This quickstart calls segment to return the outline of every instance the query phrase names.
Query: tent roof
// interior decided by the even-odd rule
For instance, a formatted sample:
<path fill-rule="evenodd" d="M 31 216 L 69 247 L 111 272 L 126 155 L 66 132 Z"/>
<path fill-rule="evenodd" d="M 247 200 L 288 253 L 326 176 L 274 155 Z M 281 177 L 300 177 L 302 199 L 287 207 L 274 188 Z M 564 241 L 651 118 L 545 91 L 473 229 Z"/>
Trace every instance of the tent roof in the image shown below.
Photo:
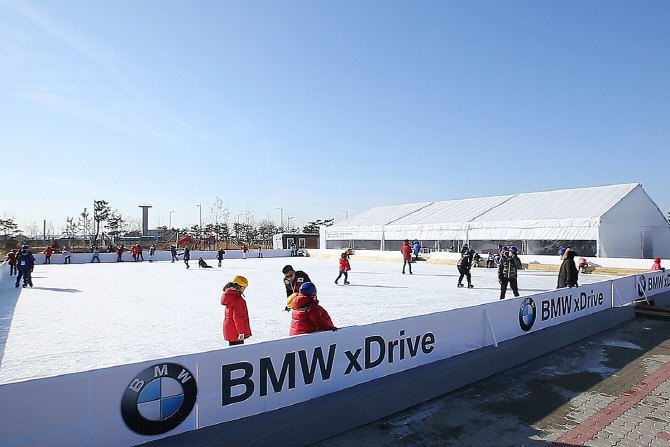
<path fill-rule="evenodd" d="M 425 225 L 449 223 L 520 221 L 551 219 L 592 219 L 600 217 L 613 207 L 634 189 L 642 186 L 638 183 L 630 183 L 617 185 L 528 193 L 479 198 L 419 203 L 376 207 L 332 226 L 335 227 L 377 226 L 392 225 Z"/>

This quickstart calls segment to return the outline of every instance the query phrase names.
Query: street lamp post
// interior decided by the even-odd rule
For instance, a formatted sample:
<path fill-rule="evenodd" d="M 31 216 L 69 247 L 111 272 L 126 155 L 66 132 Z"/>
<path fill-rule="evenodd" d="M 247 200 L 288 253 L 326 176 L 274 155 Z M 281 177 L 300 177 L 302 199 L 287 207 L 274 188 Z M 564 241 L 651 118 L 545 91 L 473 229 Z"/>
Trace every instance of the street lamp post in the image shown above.
<path fill-rule="evenodd" d="M 172 229 L 171 220 L 171 216 L 173 212 L 175 212 L 174 210 L 169 212 L 169 226 L 168 230 L 171 231 Z"/>
<path fill-rule="evenodd" d="M 283 208 L 279 208 L 279 207 L 276 209 L 280 210 L 280 229 L 284 230 L 283 229 Z"/>
<path fill-rule="evenodd" d="M 202 238 L 202 208 L 201 204 L 199 204 L 195 205 L 199 207 L 199 236 L 201 240 Z"/>
<path fill-rule="evenodd" d="M 344 211 L 344 210 L 340 212 L 346 213 L 345 214 L 345 220 L 349 219 L 348 218 L 348 211 Z"/>
<path fill-rule="evenodd" d="M 291 217 L 287 217 L 287 231 L 290 231 L 290 220 L 296 218 L 293 216 L 289 216 Z"/>

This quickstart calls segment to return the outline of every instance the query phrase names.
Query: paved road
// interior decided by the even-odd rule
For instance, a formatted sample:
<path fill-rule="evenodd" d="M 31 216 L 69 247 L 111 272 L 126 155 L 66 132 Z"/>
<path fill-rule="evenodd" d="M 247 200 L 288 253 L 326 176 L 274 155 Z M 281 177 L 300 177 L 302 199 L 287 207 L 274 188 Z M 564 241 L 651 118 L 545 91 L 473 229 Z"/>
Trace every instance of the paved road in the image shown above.
<path fill-rule="evenodd" d="M 670 446 L 670 322 L 637 318 L 626 323 L 474 384 L 386 418 L 313 445 L 313 447 L 339 447 L 357 445 L 369 447 L 460 446 L 564 446 L 571 445 L 604 446 Z"/>

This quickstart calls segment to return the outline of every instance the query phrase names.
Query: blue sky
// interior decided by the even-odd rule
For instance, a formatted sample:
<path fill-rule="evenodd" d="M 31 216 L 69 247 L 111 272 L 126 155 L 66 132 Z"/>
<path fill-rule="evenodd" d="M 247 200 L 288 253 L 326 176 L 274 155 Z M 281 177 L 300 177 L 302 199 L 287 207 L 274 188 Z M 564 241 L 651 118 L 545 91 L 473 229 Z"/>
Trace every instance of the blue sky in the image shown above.
<path fill-rule="evenodd" d="M 0 174 L 3 180 L 0 216 L 11 217 L 21 226 L 46 219 L 58 229 L 97 199 L 104 199 L 129 218 L 140 218 L 139 203 L 151 202 L 150 225 L 166 224 L 171 210 L 173 227 L 198 223 L 200 203 L 204 221 L 217 196 L 224 200 L 233 218 L 252 209 L 257 219 L 291 217 L 299 227 L 311 220 L 333 218 L 338 221 L 375 206 L 639 182 L 664 213 L 670 210 L 666 158 L 670 132 L 670 3 L 666 1 L 393 1 L 2 1 L 0 8 Z"/>

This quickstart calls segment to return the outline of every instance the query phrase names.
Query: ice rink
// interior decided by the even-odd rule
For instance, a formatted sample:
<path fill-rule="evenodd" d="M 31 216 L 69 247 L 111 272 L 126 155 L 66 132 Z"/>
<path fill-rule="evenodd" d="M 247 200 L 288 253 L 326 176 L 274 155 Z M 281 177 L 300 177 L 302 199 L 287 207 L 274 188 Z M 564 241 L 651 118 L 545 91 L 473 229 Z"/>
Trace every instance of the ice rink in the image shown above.
<path fill-rule="evenodd" d="M 320 303 L 329 312 L 335 325 L 341 327 L 366 324 L 485 303 L 500 299 L 496 269 L 477 268 L 472 270 L 474 289 L 456 288 L 458 273 L 455 266 L 441 265 L 413 264 L 413 275 L 401 274 L 402 262 L 359 261 L 353 255 L 351 259 L 350 285 L 334 285 L 338 271 L 338 260 L 318 258 L 273 258 L 225 259 L 221 268 L 216 267 L 216 261 L 208 260 L 211 269 L 199 269 L 195 260 L 187 270 L 183 262 L 134 262 L 91 264 L 36 264 L 33 276 L 34 288 L 14 288 L 13 279 L 5 278 L 0 283 L 0 383 L 5 383 L 218 349 L 226 347 L 222 334 L 223 307 L 220 303 L 222 287 L 236 275 L 245 276 L 250 282 L 245 294 L 248 305 L 252 335 L 245 343 L 255 343 L 289 336 L 290 313 L 284 311 L 286 297 L 281 269 L 287 263 L 308 273 L 317 287 Z M 556 273 L 520 271 L 519 285 L 522 296 L 556 288 Z M 602 281 L 613 277 L 580 274 L 580 284 Z M 506 297 L 514 297 L 509 289 Z"/>

